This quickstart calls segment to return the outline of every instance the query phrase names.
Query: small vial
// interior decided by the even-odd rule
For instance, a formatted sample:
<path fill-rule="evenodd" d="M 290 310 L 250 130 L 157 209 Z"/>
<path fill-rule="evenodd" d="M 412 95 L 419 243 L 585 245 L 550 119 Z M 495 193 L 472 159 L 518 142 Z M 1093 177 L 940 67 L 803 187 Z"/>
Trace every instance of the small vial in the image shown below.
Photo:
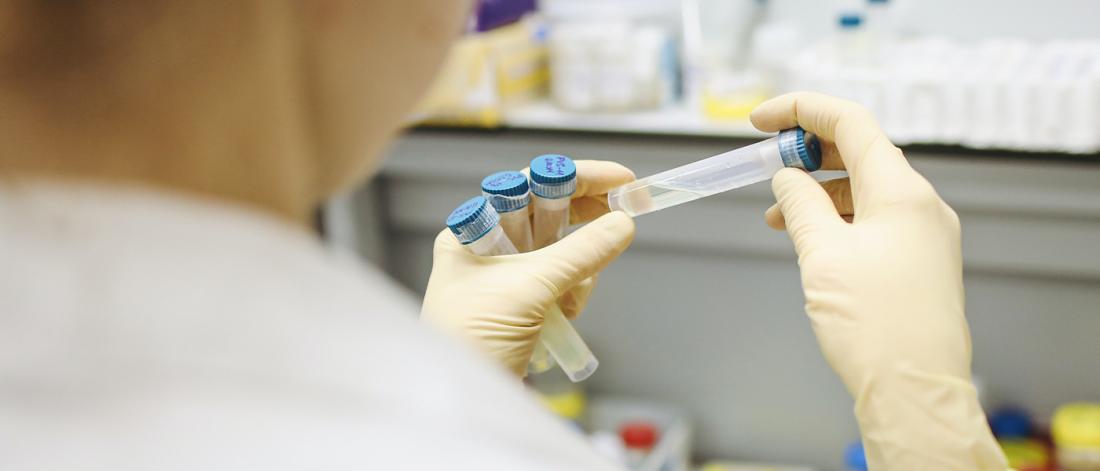
<path fill-rule="evenodd" d="M 490 175 L 484 178 L 481 185 L 482 194 L 500 215 L 500 225 L 519 253 L 532 251 L 533 245 L 529 208 L 530 195 L 527 175 L 516 171 L 502 171 Z M 553 367 L 554 361 L 540 341 L 535 347 L 528 368 L 528 373 L 542 373 Z"/>
<path fill-rule="evenodd" d="M 459 205 L 449 216 L 445 222 L 457 240 L 471 252 L 477 255 L 484 256 L 510 255 L 518 253 L 515 247 L 508 238 L 499 224 L 500 217 L 483 196 L 477 196 Z"/>
<path fill-rule="evenodd" d="M 530 198 L 529 186 L 527 176 L 520 172 L 512 171 L 501 171 L 485 177 L 481 183 L 482 194 L 499 214 L 501 227 L 520 253 L 532 251 L 533 245 L 530 216 L 528 209 Z"/>
<path fill-rule="evenodd" d="M 623 211 L 634 217 L 770 179 L 776 172 L 785 167 L 801 168 L 813 172 L 821 167 L 821 151 L 817 137 L 797 127 L 782 131 L 775 137 L 628 183 L 608 192 L 609 209 Z"/>
<path fill-rule="evenodd" d="M 543 248 L 561 239 L 569 226 L 570 205 L 571 197 L 576 189 L 576 167 L 573 161 L 564 155 L 548 154 L 532 159 L 530 166 L 533 219 L 532 233 L 535 249 Z M 547 315 L 541 335 L 544 344 L 561 367 L 574 382 L 580 381 L 591 375 L 598 366 L 598 361 L 571 324 L 555 303 L 553 311 L 560 315 Z M 568 348 L 561 351 L 554 350 L 560 347 Z M 563 363 L 563 359 L 568 360 L 570 364 Z"/>
<path fill-rule="evenodd" d="M 485 256 L 508 255 L 517 253 L 515 247 L 505 234 L 499 223 L 500 217 L 484 196 L 477 196 L 458 206 L 446 220 L 447 225 L 458 241 L 474 254 Z M 552 303 L 550 308 L 545 314 L 539 339 L 572 381 L 577 382 L 584 380 L 593 373 L 598 366 L 598 362 L 583 340 L 565 317 L 556 303 Z"/>
<path fill-rule="evenodd" d="M 569 209 L 571 197 L 576 189 L 576 167 L 572 160 L 563 155 L 549 154 L 537 157 L 531 161 L 530 167 L 533 214 L 534 212 L 533 233 L 535 249 L 543 248 L 561 239 L 569 225 Z"/>

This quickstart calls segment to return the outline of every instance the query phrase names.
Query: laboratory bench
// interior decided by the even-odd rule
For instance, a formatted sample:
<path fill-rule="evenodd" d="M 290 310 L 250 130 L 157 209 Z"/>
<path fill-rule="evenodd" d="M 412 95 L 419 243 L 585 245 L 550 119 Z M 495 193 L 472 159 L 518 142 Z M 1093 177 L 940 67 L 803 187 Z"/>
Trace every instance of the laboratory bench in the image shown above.
<path fill-rule="evenodd" d="M 602 363 L 586 385 L 595 393 L 643 398 L 683 406 L 694 424 L 694 451 L 698 456 L 809 464 L 822 469 L 840 469 L 845 445 L 859 437 L 850 397 L 822 358 L 805 315 L 795 255 L 786 234 L 766 227 L 762 212 L 775 201 L 766 182 L 638 218 L 635 245 L 605 271 L 578 328 Z M 1031 154 L 950 147 L 906 147 L 907 158 L 957 211 L 962 222 L 967 308 L 973 341 L 974 367 L 987 405 L 1021 404 L 1045 422 L 1059 403 L 1100 398 L 1100 156 Z M 522 168 L 534 156 L 545 153 L 621 162 L 644 176 L 753 142 L 761 136 L 750 128 L 693 132 L 641 122 L 624 129 L 595 123 L 551 125 L 539 120 L 498 130 L 416 129 L 396 141 L 377 180 L 333 202 L 326 213 L 327 233 L 335 243 L 353 247 L 413 291 L 422 293 L 430 271 L 432 242 L 454 205 L 479 192 L 480 178 L 497 170 Z"/>

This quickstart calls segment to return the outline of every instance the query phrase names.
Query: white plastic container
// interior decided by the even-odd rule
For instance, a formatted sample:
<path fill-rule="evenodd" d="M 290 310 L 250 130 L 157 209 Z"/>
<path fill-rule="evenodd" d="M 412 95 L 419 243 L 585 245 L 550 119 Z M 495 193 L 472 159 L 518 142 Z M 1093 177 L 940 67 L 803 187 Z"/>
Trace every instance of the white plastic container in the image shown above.
<path fill-rule="evenodd" d="M 1064 404 L 1057 409 L 1052 419 L 1051 428 L 1052 436 L 1056 449 L 1057 459 L 1060 469 L 1067 471 L 1100 471 L 1100 403 L 1079 402 L 1075 403 Z"/>
<path fill-rule="evenodd" d="M 622 111 L 657 108 L 674 100 L 677 67 L 674 31 L 668 20 L 672 3 L 653 0 L 546 0 L 539 6 L 549 22 L 548 36 L 552 100 L 560 108 L 575 111 Z"/>
<path fill-rule="evenodd" d="M 1094 153 L 1100 151 L 1100 40 L 1067 39 L 1041 42 L 1016 38 L 990 39 L 975 43 L 952 40 L 942 37 L 923 37 L 896 41 L 876 48 L 887 47 L 888 53 L 870 65 L 845 64 L 846 55 L 837 52 L 839 41 L 822 41 L 789 57 L 783 70 L 789 89 L 816 91 L 860 102 L 875 114 L 887 135 L 896 144 L 942 144 L 1046 152 Z"/>
<path fill-rule="evenodd" d="M 837 62 L 846 66 L 863 66 L 870 65 L 873 59 L 872 38 L 867 32 L 866 19 L 862 13 L 855 11 L 845 11 L 838 15 L 837 22 L 837 27 L 834 39 L 834 45 Z"/>

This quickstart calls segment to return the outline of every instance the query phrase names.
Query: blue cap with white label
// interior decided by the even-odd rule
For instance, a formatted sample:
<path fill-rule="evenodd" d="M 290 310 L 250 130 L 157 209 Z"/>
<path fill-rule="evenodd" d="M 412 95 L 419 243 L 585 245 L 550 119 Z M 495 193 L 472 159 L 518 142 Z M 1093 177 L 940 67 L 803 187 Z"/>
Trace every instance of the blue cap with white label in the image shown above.
<path fill-rule="evenodd" d="M 816 136 L 805 131 L 800 127 L 795 127 L 780 132 L 777 140 L 781 159 L 786 167 L 801 168 L 810 172 L 818 170 L 821 166 L 822 158 L 820 144 Z"/>
<path fill-rule="evenodd" d="M 512 171 L 502 171 L 490 175 L 484 178 L 481 185 L 483 194 L 489 201 L 496 211 L 500 213 L 513 211 L 525 208 L 529 202 L 529 186 L 527 176 L 520 172 Z"/>
<path fill-rule="evenodd" d="M 491 231 L 499 222 L 499 216 L 484 196 L 476 196 L 459 205 L 446 220 L 446 224 L 459 242 L 465 245 L 472 243 Z"/>
<path fill-rule="evenodd" d="M 576 166 L 570 158 L 559 154 L 545 154 L 537 157 L 531 161 L 530 169 L 531 179 L 531 191 L 537 196 L 549 199 L 567 198 L 576 191 Z"/>

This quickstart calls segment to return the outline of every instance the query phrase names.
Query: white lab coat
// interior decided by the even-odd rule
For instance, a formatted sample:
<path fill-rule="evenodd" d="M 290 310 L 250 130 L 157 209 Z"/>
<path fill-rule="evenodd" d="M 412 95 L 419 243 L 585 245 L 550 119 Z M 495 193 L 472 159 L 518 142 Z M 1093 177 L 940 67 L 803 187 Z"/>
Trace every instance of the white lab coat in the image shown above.
<path fill-rule="evenodd" d="M 257 211 L 158 191 L 38 182 L 0 185 L 0 470 L 82 470 L 483 469 L 604 469 L 610 466 L 588 448 L 582 438 L 540 408 L 516 380 L 478 356 L 419 325 L 415 301 L 382 274 L 328 250 L 313 237 Z"/>

